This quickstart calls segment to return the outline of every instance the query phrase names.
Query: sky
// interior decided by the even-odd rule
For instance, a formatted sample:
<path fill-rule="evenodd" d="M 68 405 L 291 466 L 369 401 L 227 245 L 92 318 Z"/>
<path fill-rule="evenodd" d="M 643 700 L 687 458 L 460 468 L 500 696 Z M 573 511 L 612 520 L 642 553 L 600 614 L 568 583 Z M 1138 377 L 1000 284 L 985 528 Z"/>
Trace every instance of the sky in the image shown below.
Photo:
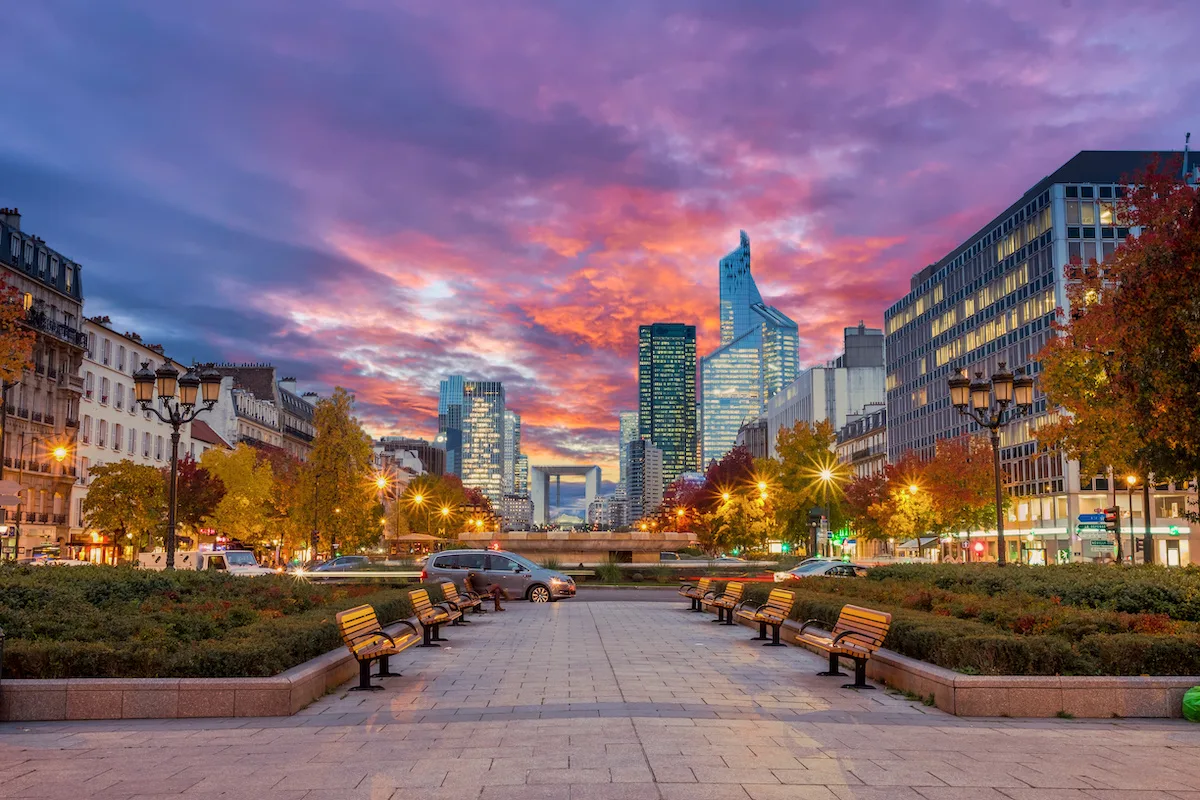
<path fill-rule="evenodd" d="M 910 275 L 941 256 L 1081 149 L 1180 149 L 1187 129 L 1200 130 L 1199 16 L 1190 0 L 944 0 L 864 2 L 657 0 L 459 2 L 455 0 L 214 0 L 203 5 L 142 0 L 40 0 L 7 10 L 0 56 L 0 206 L 20 206 L 23 228 L 84 265 L 85 311 L 164 345 L 175 359 L 271 362 L 306 390 L 352 389 L 361 419 L 374 434 L 434 435 L 438 379 L 452 373 L 505 382 L 509 407 L 523 414 L 525 449 L 533 463 L 598 463 L 615 478 L 618 409 L 636 408 L 636 326 L 657 321 L 696 324 L 701 355 L 717 346 L 717 261 L 748 231 L 760 292 L 800 325 L 802 367 L 837 356 L 844 326 L 880 326 L 884 309 L 907 292 Z"/>

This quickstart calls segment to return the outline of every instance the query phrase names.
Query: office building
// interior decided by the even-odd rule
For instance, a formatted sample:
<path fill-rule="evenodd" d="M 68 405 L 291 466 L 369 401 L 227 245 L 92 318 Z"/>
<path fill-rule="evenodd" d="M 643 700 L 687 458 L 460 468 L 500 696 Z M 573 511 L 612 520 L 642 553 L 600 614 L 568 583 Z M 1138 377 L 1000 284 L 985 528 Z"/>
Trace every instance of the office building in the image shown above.
<path fill-rule="evenodd" d="M 827 420 L 838 430 L 846 423 L 848 415 L 873 403 L 883 403 L 885 399 L 885 370 L 884 337 L 883 330 L 868 328 L 861 321 L 858 327 L 844 328 L 844 353 L 827 365 L 808 368 L 791 384 L 769 400 L 766 417 L 769 451 L 774 456 L 779 431 L 801 422 L 812 424 Z"/>
<path fill-rule="evenodd" d="M 799 336 L 796 324 L 776 308 L 765 304 L 751 273 L 750 241 L 746 233 L 741 231 L 739 247 L 720 260 L 720 347 L 701 361 L 701 408 L 700 412 L 702 465 L 718 460 L 734 447 L 739 429 L 765 412 L 768 400 L 794 381 L 799 373 L 798 352 Z"/>
<path fill-rule="evenodd" d="M 651 440 L 662 453 L 664 478 L 668 483 L 681 473 L 696 470 L 697 429 L 696 410 L 696 355 L 694 326 L 676 323 L 657 323 L 640 326 L 638 359 L 639 393 L 638 425 L 640 438 Z"/>
<path fill-rule="evenodd" d="M 438 433 L 435 442 L 446 451 L 445 473 L 462 477 L 462 437 L 464 394 L 464 378 L 460 375 L 453 375 L 440 382 L 438 409 Z"/>
<path fill-rule="evenodd" d="M 662 504 L 664 484 L 664 452 L 651 441 L 646 439 L 639 439 L 629 443 L 629 482 L 627 490 L 628 518 L 630 524 L 643 517 L 654 513 Z"/>
<path fill-rule="evenodd" d="M 420 469 L 416 473 L 439 476 L 445 473 L 445 451 L 424 439 L 398 436 L 385 436 L 380 438 L 374 447 L 377 457 L 386 461 L 391 454 L 401 452 L 408 453 L 419 462 Z M 409 459 L 404 459 L 404 463 L 408 463 Z"/>
<path fill-rule="evenodd" d="M 521 418 L 516 412 L 506 409 L 504 413 L 504 493 L 509 494 L 521 494 L 516 490 L 517 481 L 518 461 L 520 456 Z"/>
<path fill-rule="evenodd" d="M 753 459 L 767 458 L 770 454 L 767 419 L 765 414 L 743 424 L 739 430 L 735 442 L 735 446 L 746 448 Z"/>
<path fill-rule="evenodd" d="M 624 485 L 627 479 L 628 461 L 628 454 L 627 447 L 628 443 L 640 437 L 639 430 L 639 411 L 619 411 L 618 415 L 619 425 L 619 476 L 618 481 L 620 485 Z"/>
<path fill-rule="evenodd" d="M 846 424 L 838 431 L 835 450 L 839 462 L 848 466 L 853 477 L 866 477 L 883 472 L 887 463 L 887 424 L 886 403 L 871 403 L 858 412 L 848 415 Z"/>
<path fill-rule="evenodd" d="M 532 528 L 533 512 L 533 502 L 528 494 L 505 493 L 502 498 L 500 508 L 504 529 L 512 531 L 527 531 Z"/>
<path fill-rule="evenodd" d="M 886 385 L 888 456 L 893 462 L 910 450 L 930 455 L 939 439 L 981 432 L 949 404 L 947 381 L 959 368 L 988 377 L 1001 365 L 1037 376 L 1041 368 L 1036 356 L 1052 335 L 1056 309 L 1068 307 L 1062 268 L 1072 259 L 1106 261 L 1130 233 L 1113 215 L 1129 181 L 1157 158 L 1167 165 L 1183 156 L 1178 152 L 1083 151 L 1036 183 L 1020 198 L 942 258 L 912 275 L 909 292 L 885 312 L 887 363 Z M 1126 491 L 1113 488 L 1106 476 L 1080 475 L 1077 463 L 1038 449 L 1033 432 L 1058 415 L 1036 385 L 1033 414 L 1001 430 L 1001 457 L 1005 488 L 1012 498 L 1005 532 L 1009 558 L 1035 563 L 1110 558 L 1113 550 L 1092 544 L 1106 537 L 1077 536 L 1078 515 L 1116 504 L 1130 514 Z M 1172 565 L 1190 563 L 1189 523 L 1181 518 L 1190 494 L 1185 488 L 1172 486 L 1154 491 L 1149 517 L 1156 540 L 1155 563 Z M 987 559 L 997 558 L 995 531 L 979 531 Z M 1145 519 L 1139 496 L 1133 496 L 1133 523 L 1140 532 Z"/>
<path fill-rule="evenodd" d="M 461 478 L 464 486 L 478 488 L 491 502 L 494 509 L 499 509 L 504 492 L 505 456 L 504 440 L 505 396 L 503 384 L 497 381 L 464 381 L 462 397 L 461 448 Z"/>
<path fill-rule="evenodd" d="M 524 454 L 518 454 L 515 464 L 514 485 L 514 493 L 520 495 L 529 495 L 529 477 L 530 467 L 528 457 Z"/>

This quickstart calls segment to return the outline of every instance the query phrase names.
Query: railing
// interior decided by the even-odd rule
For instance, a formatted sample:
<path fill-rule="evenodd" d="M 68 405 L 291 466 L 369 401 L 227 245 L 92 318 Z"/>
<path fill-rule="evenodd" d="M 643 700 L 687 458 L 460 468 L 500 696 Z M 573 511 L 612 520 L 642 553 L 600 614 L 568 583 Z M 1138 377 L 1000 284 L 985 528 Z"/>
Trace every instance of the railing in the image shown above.
<path fill-rule="evenodd" d="M 44 364 L 39 363 L 35 365 L 35 373 L 39 375 L 46 375 L 46 368 Z"/>
<path fill-rule="evenodd" d="M 52 521 L 56 524 L 65 524 L 67 521 L 67 514 L 54 514 L 52 517 Z"/>
<path fill-rule="evenodd" d="M 17 416 L 21 418 L 28 419 L 30 415 L 30 410 L 27 408 L 17 408 Z"/>
<path fill-rule="evenodd" d="M 72 418 L 68 417 L 65 421 L 65 427 L 72 428 L 77 428 L 79 425 L 79 420 L 76 418 Z"/>
<path fill-rule="evenodd" d="M 53 425 L 56 419 L 55 415 L 47 413 L 44 417 L 44 421 L 46 424 Z"/>
<path fill-rule="evenodd" d="M 28 326 L 79 347 L 86 347 L 87 341 L 87 334 L 58 322 L 52 321 L 44 311 L 35 307 L 27 312 L 25 321 Z"/>
<path fill-rule="evenodd" d="M 32 413 L 31 418 L 33 422 L 41 422 L 43 418 L 43 413 L 36 411 Z"/>
<path fill-rule="evenodd" d="M 306 442 L 311 442 L 315 439 L 313 435 L 289 425 L 283 425 L 283 432 L 287 435 L 300 439 Z"/>
<path fill-rule="evenodd" d="M 59 373 L 57 369 L 53 367 L 47 367 L 47 377 L 51 379 L 56 379 Z"/>

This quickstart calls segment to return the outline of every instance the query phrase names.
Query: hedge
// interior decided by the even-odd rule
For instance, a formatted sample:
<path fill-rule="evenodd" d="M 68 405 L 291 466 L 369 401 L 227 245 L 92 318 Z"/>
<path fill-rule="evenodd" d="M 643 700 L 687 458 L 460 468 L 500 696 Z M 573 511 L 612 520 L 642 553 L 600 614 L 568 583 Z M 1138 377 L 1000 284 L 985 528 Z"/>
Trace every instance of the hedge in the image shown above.
<path fill-rule="evenodd" d="M 0 626 L 6 633 L 2 670 L 5 678 L 152 677 L 260 677 L 273 675 L 342 645 L 333 618 L 339 610 L 370 602 L 384 623 L 412 616 L 407 590 L 374 586 L 331 586 L 310 584 L 287 576 L 248 578 L 202 572 L 158 572 L 112 567 L 9 567 L 0 568 Z M 427 586 L 435 600 L 441 600 L 440 587 Z"/>

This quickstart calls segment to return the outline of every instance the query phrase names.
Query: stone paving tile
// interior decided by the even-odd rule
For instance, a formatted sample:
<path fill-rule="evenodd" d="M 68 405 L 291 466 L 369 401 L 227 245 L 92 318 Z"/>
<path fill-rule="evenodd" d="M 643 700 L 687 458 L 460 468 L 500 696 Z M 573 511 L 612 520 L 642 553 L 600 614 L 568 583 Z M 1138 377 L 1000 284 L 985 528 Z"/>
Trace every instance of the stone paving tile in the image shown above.
<path fill-rule="evenodd" d="M 0 798 L 131 800 L 405 800 L 412 798 L 560 800 L 727 800 L 1200 800 L 1200 727 L 1172 720 L 1072 720 L 958 719 L 886 692 L 856 693 L 813 674 L 824 666 L 814 654 L 792 648 L 758 648 L 743 628 L 716 626 L 669 603 L 564 603 L 542 607 L 513 603 L 513 612 L 445 631 L 452 643 L 436 651 L 411 650 L 392 659 L 405 676 L 387 680 L 381 693 L 331 693 L 294 717 L 258 719 L 142 720 L 0 725 Z"/>

